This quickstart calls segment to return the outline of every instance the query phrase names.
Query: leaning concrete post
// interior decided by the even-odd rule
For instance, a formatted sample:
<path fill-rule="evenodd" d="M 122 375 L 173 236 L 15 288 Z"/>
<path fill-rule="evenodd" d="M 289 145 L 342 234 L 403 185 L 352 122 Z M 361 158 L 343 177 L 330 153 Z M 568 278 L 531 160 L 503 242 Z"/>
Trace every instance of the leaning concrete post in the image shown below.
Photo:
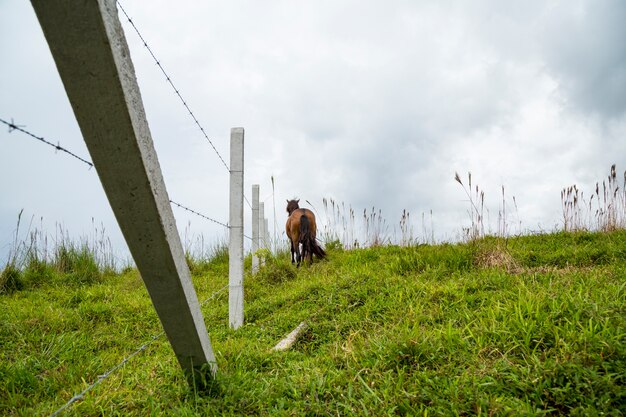
<path fill-rule="evenodd" d="M 259 266 L 259 258 L 255 255 L 259 248 L 259 186 L 260 185 L 256 184 L 252 186 L 252 230 L 252 244 L 251 248 L 252 252 L 252 274 L 258 272 Z"/>
<path fill-rule="evenodd" d="M 211 373 L 205 372 L 209 368 L 214 374 L 217 369 L 215 359 L 186 261 L 146 118 L 129 51 L 117 14 L 115 0 L 80 1 L 58 0 L 31 0 L 34 7 L 90 154 L 107 197 L 169 340 L 179 362 L 191 382 L 211 381 Z"/>
<path fill-rule="evenodd" d="M 243 200 L 244 132 L 244 128 L 231 128 L 230 185 L 229 246 L 229 324 L 234 329 L 238 329 L 243 323 L 244 314 L 243 283 Z"/>
<path fill-rule="evenodd" d="M 264 204 L 262 201 L 259 205 L 259 236 L 260 244 L 259 242 L 260 247 L 265 248 L 263 249 L 267 248 L 265 237 L 266 237 L 265 225 L 264 208 Z"/>

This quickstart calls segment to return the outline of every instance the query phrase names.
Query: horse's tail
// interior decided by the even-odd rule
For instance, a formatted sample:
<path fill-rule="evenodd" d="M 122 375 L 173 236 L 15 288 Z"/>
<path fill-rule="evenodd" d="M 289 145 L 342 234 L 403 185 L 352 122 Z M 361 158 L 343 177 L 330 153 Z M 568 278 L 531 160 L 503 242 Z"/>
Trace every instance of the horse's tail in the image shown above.
<path fill-rule="evenodd" d="M 322 247 L 318 245 L 315 239 L 313 239 L 312 244 L 312 250 L 313 254 L 314 254 L 321 259 L 325 258 L 326 257 L 326 253 Z"/>
<path fill-rule="evenodd" d="M 302 257 L 305 258 L 307 253 L 314 253 L 311 244 L 311 231 L 310 224 L 309 220 L 306 215 L 303 214 L 300 219 L 300 230 L 299 241 L 298 243 L 302 244 L 303 250 Z"/>
<path fill-rule="evenodd" d="M 310 222 L 308 218 L 303 214 L 300 220 L 300 242 L 303 246 L 303 258 L 307 254 L 315 255 L 321 259 L 326 257 L 326 253 L 317 243 L 315 236 L 311 233 Z"/>

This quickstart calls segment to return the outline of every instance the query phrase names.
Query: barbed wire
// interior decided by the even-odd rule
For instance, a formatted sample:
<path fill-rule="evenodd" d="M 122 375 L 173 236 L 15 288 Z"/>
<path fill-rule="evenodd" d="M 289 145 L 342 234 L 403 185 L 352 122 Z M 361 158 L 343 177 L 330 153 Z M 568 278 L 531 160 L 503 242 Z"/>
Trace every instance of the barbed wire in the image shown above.
<path fill-rule="evenodd" d="M 102 375 L 98 375 L 97 380 L 84 389 L 79 393 L 75 395 L 65 404 L 50 415 L 50 417 L 55 417 L 59 415 L 74 403 L 84 398 L 85 395 L 104 380 L 127 363 L 134 357 L 147 349 L 150 345 L 163 336 L 166 333 L 162 330 L 159 334 L 152 336 L 150 340 L 145 343 L 132 353 L 126 357 L 119 363 L 110 369 Z M 228 288 L 228 284 L 214 293 L 200 304 L 201 308 L 209 301 L 213 299 L 227 288 Z"/>
<path fill-rule="evenodd" d="M 12 118 L 10 123 L 5 120 L 0 118 L 0 121 L 9 127 L 9 133 L 11 133 L 15 130 L 17 130 L 58 150 L 63 152 L 86 164 L 91 168 L 93 167 L 93 163 L 86 160 L 82 158 L 70 151 L 60 145 L 60 143 L 55 144 L 22 128 L 24 126 L 16 125 Z"/>
<path fill-rule="evenodd" d="M 23 126 L 17 125 L 11 118 L 11 122 L 8 122 L 1 118 L 0 117 L 0 121 L 8 126 L 9 126 L 9 132 L 12 132 L 13 130 L 17 130 L 42 142 L 57 149 L 62 151 L 84 163 L 91 168 L 93 167 L 93 163 L 82 158 L 78 156 L 72 152 L 64 148 L 59 145 L 55 145 L 42 137 L 36 135 L 24 129 L 23 130 Z M 207 216 L 201 214 L 197 212 L 174 201 L 170 200 L 170 203 L 174 204 L 177 206 L 195 214 L 207 220 L 208 220 L 225 227 L 228 228 L 230 227 L 226 224 L 218 221 Z"/>
<path fill-rule="evenodd" d="M 222 226 L 228 229 L 232 229 L 229 225 L 216 220 L 202 214 L 194 210 L 184 206 L 172 200 L 169 202 L 177 206 L 182 209 L 187 211 L 195 215 L 205 219 Z M 244 234 L 243 235 L 243 236 L 250 240 L 252 240 L 252 238 Z"/>
<path fill-rule="evenodd" d="M 227 164 L 203 128 L 183 97 L 180 93 L 179 89 L 175 86 L 170 77 L 161 64 L 133 21 L 123 7 L 121 3 L 117 0 L 117 4 L 134 30 L 137 34 L 145 47 L 159 68 L 174 91 L 193 120 L 213 149 L 226 169 L 230 172 L 230 170 Z"/>
<path fill-rule="evenodd" d="M 117 1 L 118 6 L 128 21 L 155 62 L 163 74 L 166 78 L 166 80 L 170 85 L 191 117 L 213 149 L 226 169 L 230 172 L 230 169 L 210 139 L 194 114 L 191 110 L 183 97 L 173 83 L 170 76 L 169 76 L 141 33 L 140 32 L 135 24 L 123 7 L 121 3 Z M 253 207 L 244 193 L 244 198 L 250 209 Z"/>
<path fill-rule="evenodd" d="M 172 200 L 169 200 L 170 202 L 178 207 L 194 214 L 205 219 L 222 226 L 228 229 L 230 229 L 229 225 L 216 220 L 202 214 L 194 210 L 180 204 Z"/>
<path fill-rule="evenodd" d="M 170 199 L 170 203 L 174 204 L 180 208 L 185 210 L 205 219 L 215 223 L 229 229 L 231 229 L 231 227 L 227 224 L 218 221 L 202 214 L 196 211 L 191 209 L 171 200 Z M 252 240 L 253 239 L 245 234 L 243 234 L 244 237 L 250 240 Z"/>

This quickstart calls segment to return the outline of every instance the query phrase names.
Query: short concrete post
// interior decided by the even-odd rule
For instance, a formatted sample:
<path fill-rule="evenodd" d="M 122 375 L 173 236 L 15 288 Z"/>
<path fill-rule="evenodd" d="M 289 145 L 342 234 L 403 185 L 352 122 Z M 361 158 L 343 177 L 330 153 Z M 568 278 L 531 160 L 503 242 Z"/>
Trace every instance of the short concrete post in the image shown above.
<path fill-rule="evenodd" d="M 255 255 L 259 248 L 259 185 L 255 183 L 252 187 L 252 201 L 251 205 L 252 217 L 252 243 L 251 247 L 252 253 L 252 273 L 254 274 L 258 272 L 259 266 L 259 258 Z"/>
<path fill-rule="evenodd" d="M 265 238 L 266 246 L 271 252 L 271 244 L 268 225 L 268 220 L 266 217 L 264 220 L 264 224 Z"/>
<path fill-rule="evenodd" d="M 243 180 L 244 154 L 244 129 L 239 127 L 231 129 L 230 183 L 229 238 L 229 322 L 232 329 L 237 329 L 243 325 L 244 315 L 243 270 Z"/>
<path fill-rule="evenodd" d="M 260 242 L 259 244 L 261 248 L 267 248 L 265 225 L 264 208 L 264 204 L 262 201 L 259 205 L 259 236 Z"/>
<path fill-rule="evenodd" d="M 93 162 L 112 209 L 152 300 L 166 334 L 180 364 L 192 382 L 201 383 L 218 369 L 187 264 L 147 122 L 130 54 L 117 13 L 116 0 L 79 1 L 55 0 L 31 0 L 44 33 Z"/>

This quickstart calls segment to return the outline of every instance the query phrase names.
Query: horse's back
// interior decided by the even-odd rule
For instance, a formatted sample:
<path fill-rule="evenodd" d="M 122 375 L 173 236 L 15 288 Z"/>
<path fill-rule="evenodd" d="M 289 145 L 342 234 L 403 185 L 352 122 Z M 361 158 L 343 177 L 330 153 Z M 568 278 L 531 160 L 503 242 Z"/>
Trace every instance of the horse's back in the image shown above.
<path fill-rule="evenodd" d="M 309 221 L 311 221 L 315 222 L 315 217 L 314 213 L 310 210 L 305 208 L 302 208 L 295 210 L 291 217 L 296 216 L 294 217 L 300 218 L 301 216 L 305 216 L 307 217 Z"/>
<path fill-rule="evenodd" d="M 303 212 L 302 215 L 307 217 L 309 221 L 312 233 L 315 237 L 316 229 L 316 225 L 315 216 L 313 212 L 311 210 L 307 209 L 300 209 L 304 211 Z"/>
<path fill-rule="evenodd" d="M 286 225 L 286 230 L 288 238 L 293 238 L 299 236 L 299 232 L 301 219 L 304 215 L 309 221 L 309 226 L 314 237 L 315 237 L 316 231 L 315 215 L 311 210 L 304 208 L 300 208 L 295 210 L 294 210 L 287 220 Z"/>

